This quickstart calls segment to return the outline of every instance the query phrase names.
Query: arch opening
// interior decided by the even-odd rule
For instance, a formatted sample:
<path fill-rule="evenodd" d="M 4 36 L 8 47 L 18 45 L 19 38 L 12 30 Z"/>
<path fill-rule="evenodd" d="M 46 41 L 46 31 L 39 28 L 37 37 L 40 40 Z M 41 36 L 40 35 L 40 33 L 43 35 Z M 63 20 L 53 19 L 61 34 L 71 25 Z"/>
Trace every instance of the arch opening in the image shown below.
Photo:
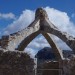
<path fill-rule="evenodd" d="M 29 51 L 29 48 L 33 52 L 34 55 L 37 51 L 36 52 L 31 49 L 34 48 L 35 50 L 41 50 L 39 48 L 41 48 L 42 49 L 42 47 L 44 48 L 44 47 L 47 47 L 48 46 L 49 47 L 50 46 L 50 48 L 52 48 L 53 50 L 54 55 L 55 55 L 56 59 L 62 59 L 63 57 L 62 53 L 60 52 L 60 49 L 58 49 L 58 47 L 56 46 L 55 42 L 52 39 L 50 36 L 48 36 L 48 34 L 46 33 L 45 34 L 42 32 L 39 31 L 32 34 L 23 40 L 18 47 L 18 50 L 22 51 L 26 49 Z M 38 41 L 34 42 L 32 45 L 32 48 L 30 48 L 28 44 L 31 43 L 32 40 L 35 38 L 36 39 L 35 37 L 37 37 L 38 38 Z M 41 40 L 39 39 L 40 37 L 38 36 L 40 33 L 42 34 L 40 36 L 42 36 Z M 49 44 L 46 44 L 49 43 Z M 28 48 L 25 48 L 28 47 Z M 45 36 L 43 37 L 43 36 Z M 47 39 L 45 40 L 45 39 Z M 46 41 L 46 40 L 48 40 Z M 37 44 L 37 43 L 39 43 Z M 43 43 L 41 44 L 41 43 Z M 33 46 L 33 45 L 35 45 Z M 43 35 L 43 36 L 42 36 Z M 36 47 L 36 48 L 35 47 Z"/>
<path fill-rule="evenodd" d="M 24 51 L 31 55 L 33 57 L 35 57 L 40 51 L 43 52 L 44 52 L 45 49 L 46 51 L 45 55 L 47 52 L 47 51 L 51 52 L 49 58 L 50 57 L 51 59 L 51 53 L 55 56 L 55 54 L 53 54 L 52 50 L 50 45 L 46 39 L 42 34 L 40 34 L 34 38 L 27 46 Z M 43 55 L 41 59 L 45 58 L 44 55 Z M 47 56 L 46 55 L 46 57 L 47 57 Z"/>

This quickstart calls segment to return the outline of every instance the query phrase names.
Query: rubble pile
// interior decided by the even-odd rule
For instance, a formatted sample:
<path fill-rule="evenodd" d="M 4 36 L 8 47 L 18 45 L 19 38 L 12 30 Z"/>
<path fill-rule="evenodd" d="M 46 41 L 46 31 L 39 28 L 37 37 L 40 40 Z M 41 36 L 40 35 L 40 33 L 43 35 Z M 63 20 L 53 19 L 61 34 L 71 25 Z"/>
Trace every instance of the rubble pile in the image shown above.
<path fill-rule="evenodd" d="M 31 57 L 30 59 L 30 57 L 27 53 L 18 51 L 12 51 L 4 50 L 0 50 L 0 75 L 31 75 L 32 74 L 33 75 L 34 61 Z"/>

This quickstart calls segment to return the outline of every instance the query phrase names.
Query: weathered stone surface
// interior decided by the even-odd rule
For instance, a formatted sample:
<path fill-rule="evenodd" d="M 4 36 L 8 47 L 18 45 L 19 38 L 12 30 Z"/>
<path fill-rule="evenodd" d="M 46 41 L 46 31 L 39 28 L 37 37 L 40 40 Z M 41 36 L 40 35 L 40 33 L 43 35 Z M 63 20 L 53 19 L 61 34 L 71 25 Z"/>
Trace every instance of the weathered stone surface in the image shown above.
<path fill-rule="evenodd" d="M 59 29 L 53 24 L 49 21 L 50 20 L 46 18 L 46 19 L 42 21 L 41 25 L 42 27 L 41 26 L 42 30 L 42 31 L 50 33 L 54 35 L 55 35 L 62 40 L 75 52 L 75 37 L 69 35 L 68 33 L 64 32 L 63 32 Z"/>
<path fill-rule="evenodd" d="M 51 34 L 45 33 L 46 32 L 42 33 L 47 40 L 51 47 L 52 48 L 57 60 L 62 59 L 63 61 L 64 58 L 63 57 L 62 50 L 58 47 L 56 43 L 52 37 Z"/>
<path fill-rule="evenodd" d="M 7 51 L 3 50 L 0 50 L 0 75 L 34 75 L 34 69 L 33 71 L 34 65 L 34 60 L 32 58 L 31 59 L 29 55 L 23 52 L 15 51 L 11 51 L 5 50 Z"/>
<path fill-rule="evenodd" d="M 15 33 L 11 34 L 7 36 L 3 36 L 2 38 L 1 45 L 2 48 L 10 50 L 15 50 L 15 49 L 17 46 L 18 45 L 26 38 L 32 34 L 38 31 L 39 29 L 39 20 L 35 20 L 31 23 L 33 24 L 30 24 L 30 26 L 22 30 Z"/>
<path fill-rule="evenodd" d="M 75 75 L 75 55 L 73 56 L 68 60 L 63 61 L 63 67 L 64 75 Z"/>
<path fill-rule="evenodd" d="M 38 31 L 34 33 L 24 39 L 18 46 L 17 50 L 22 51 L 26 48 L 29 43 L 38 35 L 39 35 L 40 31 Z"/>
<path fill-rule="evenodd" d="M 62 71 L 62 69 L 59 67 L 59 61 L 55 61 L 54 63 L 53 61 L 43 61 L 43 62 L 41 62 L 41 63 L 40 62 L 38 63 L 37 72 L 38 75 L 61 75 L 61 73 L 58 72 Z M 38 74 L 39 72 L 40 74 Z M 40 63 L 40 64 L 39 64 Z"/>
<path fill-rule="evenodd" d="M 35 19 L 38 19 L 42 20 L 46 18 L 48 18 L 48 16 L 46 12 L 43 8 L 38 8 L 36 11 L 35 15 Z"/>

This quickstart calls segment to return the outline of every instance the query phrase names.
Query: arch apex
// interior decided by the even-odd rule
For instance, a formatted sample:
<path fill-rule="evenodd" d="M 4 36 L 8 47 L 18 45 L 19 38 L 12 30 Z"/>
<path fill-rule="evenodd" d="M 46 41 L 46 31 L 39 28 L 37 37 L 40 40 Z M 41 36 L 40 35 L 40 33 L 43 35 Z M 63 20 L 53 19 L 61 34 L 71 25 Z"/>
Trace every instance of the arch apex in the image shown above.
<path fill-rule="evenodd" d="M 41 20 L 45 18 L 45 17 L 48 18 L 47 12 L 42 8 L 38 8 L 36 11 L 35 15 L 35 19 L 38 18 Z"/>

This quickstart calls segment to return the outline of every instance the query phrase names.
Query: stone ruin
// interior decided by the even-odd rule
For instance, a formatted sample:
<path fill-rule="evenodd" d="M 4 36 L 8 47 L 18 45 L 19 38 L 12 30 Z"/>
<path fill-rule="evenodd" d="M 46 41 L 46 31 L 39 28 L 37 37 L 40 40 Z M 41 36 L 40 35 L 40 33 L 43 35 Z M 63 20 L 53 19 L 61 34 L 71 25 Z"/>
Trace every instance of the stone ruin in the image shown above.
<path fill-rule="evenodd" d="M 0 75 L 32 75 L 30 74 L 35 75 L 33 74 L 34 72 L 33 68 L 34 70 L 34 60 L 32 58 L 31 59 L 29 55 L 23 52 L 15 51 L 4 50 L 0 50 Z"/>
<path fill-rule="evenodd" d="M 56 27 L 53 23 L 51 23 L 46 12 L 43 8 L 38 8 L 36 11 L 35 16 L 35 20 L 26 28 L 22 30 L 12 34 L 6 36 L 2 36 L 2 38 L 0 40 L 0 75 L 34 75 L 34 60 L 28 55 L 24 52 L 23 52 L 24 50 L 27 46 L 35 37 L 41 33 L 46 39 L 50 45 L 53 50 L 54 53 L 56 57 L 56 59 L 59 63 L 60 62 L 59 68 L 63 69 L 62 70 L 62 75 L 74 75 L 75 73 L 75 57 L 73 54 L 72 56 L 69 60 L 64 58 L 63 55 L 62 50 L 58 47 L 51 34 L 55 35 L 56 36 L 66 43 L 73 51 L 75 54 L 75 38 L 69 35 L 65 32 L 63 32 Z M 42 75 L 46 75 L 45 73 Z"/>

